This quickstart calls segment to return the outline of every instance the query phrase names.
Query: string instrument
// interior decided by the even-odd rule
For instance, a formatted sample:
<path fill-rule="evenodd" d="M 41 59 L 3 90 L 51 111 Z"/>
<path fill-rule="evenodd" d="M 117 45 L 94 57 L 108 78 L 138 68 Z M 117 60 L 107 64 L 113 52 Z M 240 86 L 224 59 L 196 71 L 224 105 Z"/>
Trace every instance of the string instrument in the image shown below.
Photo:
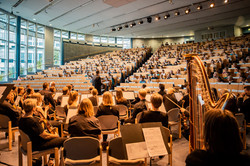
<path fill-rule="evenodd" d="M 190 147 L 190 153 L 196 149 L 204 149 L 204 126 L 205 114 L 206 110 L 218 109 L 223 111 L 228 103 L 228 101 L 234 96 L 230 93 L 224 93 L 217 102 L 215 101 L 212 95 L 211 89 L 210 88 L 209 79 L 207 75 L 206 70 L 201 60 L 197 54 L 186 54 L 184 56 L 187 61 L 188 80 L 189 96 L 189 108 L 190 114 L 189 118 L 190 128 L 190 137 L 189 141 Z"/>

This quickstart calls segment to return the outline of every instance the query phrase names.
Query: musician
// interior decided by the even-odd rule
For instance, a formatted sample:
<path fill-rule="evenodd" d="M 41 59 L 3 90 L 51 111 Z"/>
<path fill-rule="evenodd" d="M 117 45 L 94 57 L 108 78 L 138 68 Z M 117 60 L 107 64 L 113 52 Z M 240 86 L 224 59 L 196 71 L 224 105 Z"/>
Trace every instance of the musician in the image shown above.
<path fill-rule="evenodd" d="M 240 109 L 240 113 L 241 111 L 245 116 L 245 120 L 246 118 L 247 123 L 250 123 L 250 87 L 249 85 L 244 87 L 244 92 L 240 94 L 240 95 L 238 99 L 237 104 Z"/>
<path fill-rule="evenodd" d="M 139 97 L 140 101 L 134 105 L 134 109 L 132 115 L 132 117 L 131 118 L 125 119 L 125 123 L 135 123 L 135 119 L 138 113 L 142 112 L 143 111 L 148 110 L 148 102 L 146 101 L 146 97 L 147 91 L 144 89 L 140 89 L 139 92 Z"/>
<path fill-rule="evenodd" d="M 93 106 L 90 100 L 88 99 L 83 99 L 78 109 L 78 114 L 70 118 L 68 130 L 71 135 L 71 137 L 84 136 L 90 136 L 96 138 L 101 139 L 101 128 L 99 120 L 95 117 L 94 118 L 94 113 Z"/>
<path fill-rule="evenodd" d="M 163 96 L 163 103 L 165 107 L 166 111 L 167 112 L 173 108 L 178 108 L 177 104 L 178 105 L 179 105 L 177 100 L 174 94 L 174 90 L 175 92 L 174 88 L 168 88 L 167 91 L 167 95 Z"/>
<path fill-rule="evenodd" d="M 97 89 L 94 89 L 91 91 L 92 95 L 93 96 L 89 97 L 89 99 L 92 103 L 93 106 L 98 106 L 98 96 L 97 98 L 98 93 Z"/>
<path fill-rule="evenodd" d="M 29 137 L 32 142 L 32 149 L 33 151 L 40 150 L 44 150 L 56 147 L 61 147 L 67 138 L 63 138 L 58 136 L 58 134 L 55 134 L 49 133 L 43 129 L 42 125 L 40 124 L 38 119 L 33 117 L 33 113 L 36 108 L 36 102 L 32 99 L 26 99 L 24 102 L 24 107 L 25 115 L 20 119 L 19 124 L 19 129 L 20 129 L 29 136 Z M 51 154 L 50 159 L 50 161 L 53 156 Z"/>
<path fill-rule="evenodd" d="M 64 93 L 60 96 L 58 96 L 57 101 L 57 105 L 61 105 L 63 95 L 64 96 L 68 96 L 69 94 L 68 87 L 66 86 L 62 89 L 62 93 Z"/>
<path fill-rule="evenodd" d="M 20 98 L 18 105 L 19 107 L 23 108 L 23 107 L 22 104 L 23 106 L 24 94 L 25 92 L 24 87 L 18 87 L 18 95 Z"/>
<path fill-rule="evenodd" d="M 68 110 L 71 108 L 77 108 L 78 106 L 79 96 L 77 91 L 71 91 L 69 95 L 68 104 L 64 106 L 64 110 L 67 116 L 68 113 Z"/>
<path fill-rule="evenodd" d="M 167 128 L 168 126 L 168 116 L 167 114 L 160 111 L 159 108 L 161 105 L 163 101 L 163 97 L 159 94 L 158 93 L 154 93 L 151 97 L 152 110 L 147 111 L 143 111 L 139 120 L 139 123 L 150 122 L 161 122 L 163 126 Z"/>
<path fill-rule="evenodd" d="M 205 115 L 205 128 L 204 132 L 205 150 L 196 150 L 187 156 L 186 161 L 186 166 L 209 166 L 214 165 L 218 166 L 225 165 L 234 166 L 232 165 L 249 166 L 250 164 L 250 156 L 242 152 L 243 146 L 241 140 L 239 131 L 239 127 L 236 119 L 230 111 L 224 110 L 226 111 L 218 110 L 209 110 Z"/>
<path fill-rule="evenodd" d="M 166 95 L 165 89 L 165 85 L 163 84 L 159 84 L 159 89 L 161 90 L 157 93 L 159 94 L 163 97 L 165 95 Z"/>
<path fill-rule="evenodd" d="M 43 82 L 43 90 L 39 91 L 39 92 L 41 95 L 45 95 L 44 96 L 45 105 L 49 105 L 49 102 L 54 109 L 55 107 L 55 103 L 53 99 L 52 94 L 49 90 L 49 85 L 46 81 L 44 84 Z"/>
<path fill-rule="evenodd" d="M 116 92 L 116 104 L 119 105 L 123 105 L 128 106 L 128 104 L 129 104 L 127 99 L 123 97 L 123 93 L 121 89 L 118 89 Z"/>

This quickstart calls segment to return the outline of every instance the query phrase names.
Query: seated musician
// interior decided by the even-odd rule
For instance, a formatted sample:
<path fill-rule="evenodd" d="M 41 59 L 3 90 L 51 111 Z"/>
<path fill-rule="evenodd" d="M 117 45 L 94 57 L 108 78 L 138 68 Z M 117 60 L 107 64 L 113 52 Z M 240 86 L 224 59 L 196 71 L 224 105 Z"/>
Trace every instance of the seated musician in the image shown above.
<path fill-rule="evenodd" d="M 163 100 L 163 98 L 160 94 L 156 93 L 151 96 L 151 98 L 152 110 L 147 111 L 143 111 L 140 117 L 139 122 L 139 123 L 150 122 L 161 122 L 163 126 L 167 128 L 168 126 L 168 116 L 167 114 L 160 111 L 159 109 L 162 104 Z"/>
<path fill-rule="evenodd" d="M 92 103 L 93 106 L 98 106 L 98 95 L 97 97 L 98 93 L 97 89 L 94 89 L 91 91 L 92 95 L 93 96 L 89 97 L 89 99 Z"/>
<path fill-rule="evenodd" d="M 49 149 L 55 147 L 61 147 L 66 139 L 67 138 L 63 138 L 59 137 L 57 133 L 50 133 L 44 130 L 42 126 L 37 118 L 33 117 L 33 113 L 36 108 L 36 104 L 35 100 L 31 99 L 26 99 L 24 102 L 24 107 L 25 115 L 20 119 L 19 124 L 19 129 L 20 129 L 29 136 L 29 137 L 32 142 L 32 151 Z"/>
<path fill-rule="evenodd" d="M 116 104 L 119 105 L 119 104 L 123 105 L 128 106 L 128 100 L 127 99 L 123 97 L 123 93 L 121 89 L 118 89 L 116 92 Z"/>
<path fill-rule="evenodd" d="M 68 104 L 64 106 L 64 110 L 67 116 L 67 114 L 69 109 L 72 108 L 77 108 L 78 106 L 79 96 L 77 91 L 71 91 L 69 95 Z"/>
<path fill-rule="evenodd" d="M 54 109 L 55 107 L 55 103 L 53 99 L 52 94 L 49 90 L 49 85 L 46 81 L 44 84 L 43 82 L 43 90 L 42 90 L 38 92 L 42 95 L 44 95 L 45 106 L 46 105 L 52 104 L 51 105 Z"/>
<path fill-rule="evenodd" d="M 84 136 L 90 136 L 96 138 L 101 139 L 101 128 L 99 120 L 95 117 L 94 118 L 94 113 L 93 106 L 90 100 L 88 99 L 83 99 L 78 109 L 78 114 L 70 118 L 68 130 L 71 135 L 71 137 Z"/>
<path fill-rule="evenodd" d="M 68 88 L 66 85 L 62 90 L 62 93 L 64 93 L 60 96 L 58 96 L 57 101 L 57 105 L 61 105 L 63 95 L 64 96 L 68 96 L 69 93 Z"/>
<path fill-rule="evenodd" d="M 204 140 L 205 150 L 196 150 L 189 154 L 186 159 L 186 166 L 207 166 L 214 165 L 219 166 L 223 165 L 234 166 L 232 165 L 249 166 L 250 164 L 250 156 L 242 151 L 243 147 L 239 131 L 239 127 L 236 119 L 230 111 L 224 110 L 226 111 L 218 110 L 209 110 L 205 115 L 205 121 Z"/>

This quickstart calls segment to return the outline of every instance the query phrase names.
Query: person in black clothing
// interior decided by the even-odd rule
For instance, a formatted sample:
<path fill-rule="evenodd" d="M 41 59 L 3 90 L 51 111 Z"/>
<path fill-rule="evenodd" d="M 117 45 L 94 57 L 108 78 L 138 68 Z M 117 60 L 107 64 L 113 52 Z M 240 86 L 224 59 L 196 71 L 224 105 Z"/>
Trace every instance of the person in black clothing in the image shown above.
<path fill-rule="evenodd" d="M 112 94 L 108 91 L 103 94 L 103 101 L 101 105 L 99 107 L 95 116 L 96 117 L 98 117 L 104 115 L 113 115 L 118 117 L 119 120 L 119 112 L 117 108 L 112 104 L 114 103 L 112 98 Z M 107 135 L 103 135 L 103 140 L 106 141 L 107 139 Z"/>
<path fill-rule="evenodd" d="M 168 128 L 168 118 L 167 114 L 159 111 L 159 107 L 160 107 L 163 101 L 163 97 L 160 94 L 156 93 L 151 96 L 151 98 L 152 110 L 147 111 L 143 111 L 140 117 L 139 122 L 139 123 L 150 122 L 161 122 L 164 127 Z"/>
<path fill-rule="evenodd" d="M 97 89 L 94 89 L 91 91 L 92 95 L 93 96 L 89 97 L 89 99 L 92 103 L 93 106 L 98 106 L 98 96 L 97 98 L 98 93 Z"/>
<path fill-rule="evenodd" d="M 239 127 L 236 119 L 230 111 L 226 110 L 210 110 L 206 112 L 205 117 L 204 143 L 206 150 L 196 150 L 189 154 L 186 159 L 186 166 L 209 166 L 213 165 L 218 166 L 224 165 L 231 166 L 237 165 L 244 166 L 250 166 L 250 156 L 246 153 L 242 152 L 243 148 L 243 144 L 242 144 L 239 131 Z"/>
<path fill-rule="evenodd" d="M 179 105 L 177 100 L 174 94 L 174 89 L 172 88 L 168 88 L 167 93 L 167 95 L 163 96 L 163 101 L 166 111 L 167 112 L 173 108 L 177 108 L 178 106 L 176 105 Z"/>
<path fill-rule="evenodd" d="M 29 137 L 32 142 L 32 149 L 33 151 L 40 150 L 44 150 L 49 149 L 55 147 L 61 147 L 66 139 L 67 138 L 62 138 L 57 135 L 59 134 L 55 134 L 49 133 L 43 129 L 42 125 L 39 123 L 39 119 L 33 117 L 33 112 L 36 108 L 36 102 L 32 99 L 26 99 L 24 102 L 24 107 L 25 115 L 20 119 L 19 124 L 19 129 L 20 129 L 29 136 Z"/>
<path fill-rule="evenodd" d="M 71 135 L 71 137 L 84 136 L 90 136 L 96 138 L 101 139 L 101 128 L 99 120 L 95 117 L 94 118 L 94 113 L 93 106 L 90 100 L 88 99 L 83 99 L 78 109 L 78 114 L 70 118 L 68 130 Z"/>
<path fill-rule="evenodd" d="M 55 107 L 55 102 L 52 96 L 52 94 L 49 90 L 49 85 L 46 81 L 44 84 L 43 82 L 43 90 L 39 91 L 39 92 L 41 95 L 45 95 L 44 96 L 45 105 L 49 105 L 50 102 L 51 105 L 51 107 L 52 105 L 54 109 Z"/>
<path fill-rule="evenodd" d="M 165 85 L 163 84 L 159 84 L 159 87 L 160 91 L 158 93 L 163 97 L 165 95 L 166 95 L 165 89 Z"/>
<path fill-rule="evenodd" d="M 103 94 L 101 92 L 102 81 L 101 83 L 101 77 L 99 76 L 99 72 L 97 69 L 96 74 L 96 75 L 93 79 L 93 85 L 98 91 L 98 95 L 99 95 Z"/>
<path fill-rule="evenodd" d="M 148 106 L 147 108 L 148 103 L 145 98 L 147 93 L 148 92 L 144 89 L 140 89 L 139 92 L 139 96 L 140 100 L 139 102 L 135 104 L 134 109 L 132 115 L 132 117 L 127 119 L 125 119 L 125 123 L 135 123 L 135 119 L 138 113 L 142 112 L 143 111 L 148 110 Z"/>
<path fill-rule="evenodd" d="M 16 127 L 21 116 L 21 112 L 20 112 L 11 105 L 7 100 L 13 100 L 9 98 L 14 98 L 14 96 L 12 92 L 10 92 L 6 98 L 1 104 L 0 102 L 0 114 L 5 115 L 9 117 L 12 123 L 12 126 L 15 127 Z"/>
<path fill-rule="evenodd" d="M 62 90 L 63 94 L 59 96 L 58 95 L 57 101 L 57 105 L 61 105 L 63 95 L 64 96 L 69 96 L 69 93 L 68 88 L 66 85 Z"/>
<path fill-rule="evenodd" d="M 128 100 L 127 99 L 123 97 L 123 93 L 121 89 L 118 89 L 116 92 L 116 104 L 119 105 L 124 105 L 128 107 L 129 105 Z"/>
<path fill-rule="evenodd" d="M 250 86 L 245 86 L 244 89 L 245 92 L 241 93 L 239 97 L 238 98 L 238 99 L 237 103 L 239 109 L 240 107 L 240 112 L 242 112 L 245 116 L 246 122 L 249 123 L 250 123 Z"/>

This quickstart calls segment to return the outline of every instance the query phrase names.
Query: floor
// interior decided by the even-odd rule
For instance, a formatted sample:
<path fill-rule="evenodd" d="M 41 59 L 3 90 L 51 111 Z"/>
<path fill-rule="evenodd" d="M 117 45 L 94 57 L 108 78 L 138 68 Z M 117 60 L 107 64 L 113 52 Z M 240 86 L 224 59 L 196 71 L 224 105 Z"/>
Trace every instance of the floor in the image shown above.
<path fill-rule="evenodd" d="M 0 135 L 0 166 L 4 166 L 5 164 L 2 163 L 6 163 L 6 165 L 13 166 L 17 166 L 18 164 L 18 152 L 17 148 L 18 144 L 17 137 L 18 134 L 16 134 L 16 142 L 13 143 L 13 149 L 12 151 L 8 151 L 8 141 L 5 137 L 4 133 L 1 132 Z M 185 166 L 185 159 L 188 154 L 189 150 L 188 145 L 188 141 L 184 138 L 183 137 L 180 139 L 175 139 L 173 142 L 173 166 Z M 168 159 L 166 155 L 163 159 L 155 158 L 151 163 L 151 165 L 156 166 L 166 166 L 168 162 Z M 103 166 L 105 166 L 107 165 L 106 158 L 106 154 L 104 151 L 103 158 Z M 249 134 L 247 136 L 247 143 L 250 148 L 250 145 L 250 131 Z M 23 157 L 24 161 L 24 166 L 26 165 L 26 157 Z M 250 155 L 250 149 L 249 147 L 247 151 Z"/>

